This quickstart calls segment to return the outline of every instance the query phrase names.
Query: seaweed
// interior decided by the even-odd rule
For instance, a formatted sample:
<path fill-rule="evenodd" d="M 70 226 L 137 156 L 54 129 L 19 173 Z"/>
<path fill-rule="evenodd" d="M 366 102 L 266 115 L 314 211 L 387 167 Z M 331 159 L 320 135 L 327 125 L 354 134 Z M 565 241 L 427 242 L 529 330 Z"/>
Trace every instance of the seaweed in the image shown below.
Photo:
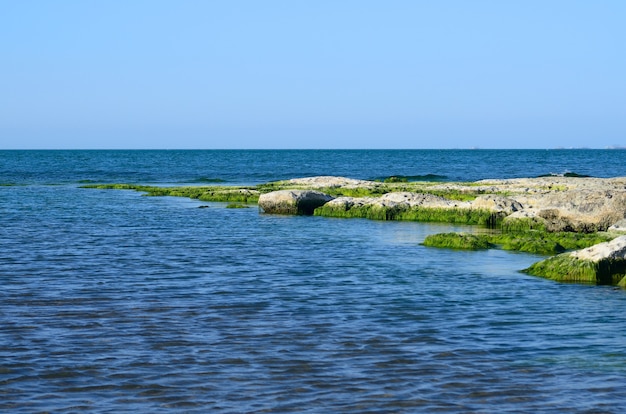
<path fill-rule="evenodd" d="M 465 233 L 445 233 L 435 234 L 427 236 L 422 244 L 428 247 L 448 248 L 452 249 L 473 250 L 482 250 L 494 247 L 493 243 L 490 243 L 487 236 L 483 235 L 477 235 Z"/>
<path fill-rule="evenodd" d="M 260 193 L 256 190 L 245 187 L 210 186 L 163 187 L 129 184 L 117 183 L 119 184 L 96 184 L 83 186 L 80 188 L 103 189 L 134 190 L 146 193 L 145 196 L 165 196 L 184 197 L 206 201 L 255 203 L 258 199 Z"/>
<path fill-rule="evenodd" d="M 470 224 L 492 227 L 496 226 L 502 218 L 500 214 L 481 209 L 451 208 L 411 207 L 405 206 L 398 204 L 391 206 L 384 206 L 377 204 L 368 204 L 346 208 L 342 205 L 332 204 L 327 204 L 316 209 L 314 215 L 319 216 L 341 218 L 365 218 L 375 220 L 387 220 L 433 222 L 440 222 L 456 224 Z"/>
<path fill-rule="evenodd" d="M 561 282 L 572 282 L 615 285 L 621 282 L 626 275 L 626 260 L 602 260 L 598 262 L 594 262 L 577 258 L 568 253 L 564 253 L 533 264 L 528 268 L 521 271 L 525 273 Z"/>

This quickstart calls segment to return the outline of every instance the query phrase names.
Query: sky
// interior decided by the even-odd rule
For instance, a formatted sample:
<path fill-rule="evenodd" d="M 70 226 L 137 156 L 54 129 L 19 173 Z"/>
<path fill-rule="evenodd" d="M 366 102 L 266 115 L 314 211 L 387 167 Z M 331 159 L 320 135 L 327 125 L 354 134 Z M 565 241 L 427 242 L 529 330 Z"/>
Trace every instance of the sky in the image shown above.
<path fill-rule="evenodd" d="M 417 148 L 553 148 L 626 146 L 626 0 L 434 0 L 312 0 L 213 0 L 0 0 L 0 149 L 144 149 Z"/>

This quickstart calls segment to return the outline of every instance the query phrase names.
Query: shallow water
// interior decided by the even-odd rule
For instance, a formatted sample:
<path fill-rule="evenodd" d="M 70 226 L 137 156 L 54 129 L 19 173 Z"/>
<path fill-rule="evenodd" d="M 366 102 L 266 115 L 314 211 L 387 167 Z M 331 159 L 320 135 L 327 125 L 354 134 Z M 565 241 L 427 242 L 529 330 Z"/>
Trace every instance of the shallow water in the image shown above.
<path fill-rule="evenodd" d="M 426 248 L 419 245 L 428 234 L 464 228 L 420 223 L 259 215 L 257 208 L 227 209 L 224 204 L 165 197 L 145 197 L 133 191 L 79 189 L 79 181 L 176 183 L 220 176 L 230 183 L 282 178 L 281 174 L 327 173 L 361 178 L 383 172 L 367 170 L 386 153 L 344 152 L 342 156 L 329 152 L 295 152 L 289 156 L 309 162 L 308 166 L 291 166 L 278 154 L 268 153 L 252 167 L 250 153 L 239 151 L 239 164 L 227 166 L 223 153 L 207 167 L 205 152 L 49 152 L 15 152 L 1 159 L 0 182 L 15 184 L 0 188 L 0 411 L 15 413 L 52 412 L 224 412 L 529 412 L 621 412 L 626 403 L 626 291 L 604 286 L 561 284 L 518 273 L 541 257 L 495 250 L 466 252 Z M 411 151 L 393 174 L 437 174 L 437 152 L 428 153 L 422 164 L 413 164 Z M 517 175 L 526 153 L 503 152 L 499 157 L 518 160 L 502 167 L 495 179 Z M 476 177 L 490 172 L 490 158 L 480 155 L 467 170 Z M 585 173 L 576 151 L 555 167 Z M 541 160 L 527 168 L 547 171 Z M 453 166 L 447 176 L 457 176 L 464 168 Z M 601 152 L 599 161 L 617 152 Z M 613 166 L 595 175 L 609 175 Z"/>
<path fill-rule="evenodd" d="M 443 225 L 260 215 L 255 208 L 236 209 L 184 199 L 144 197 L 131 191 L 87 190 L 69 186 L 11 186 L 1 190 L 0 271 L 3 287 L 0 291 L 0 410 L 17 413 L 48 412 L 446 412 L 618 412 L 626 403 L 626 341 L 622 330 L 626 323 L 626 292 L 608 287 L 559 284 L 517 273 L 539 257 L 493 250 L 484 252 L 453 252 L 420 246 L 425 235 L 451 229 Z"/>

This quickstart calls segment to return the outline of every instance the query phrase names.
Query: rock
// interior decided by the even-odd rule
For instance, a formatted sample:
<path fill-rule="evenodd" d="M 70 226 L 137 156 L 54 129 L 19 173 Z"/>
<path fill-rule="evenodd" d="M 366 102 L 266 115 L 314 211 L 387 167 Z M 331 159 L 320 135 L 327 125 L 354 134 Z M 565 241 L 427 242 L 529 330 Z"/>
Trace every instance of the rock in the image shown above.
<path fill-rule="evenodd" d="M 507 232 L 514 231 L 541 230 L 546 230 L 546 220 L 538 215 L 538 211 L 530 209 L 523 210 L 514 212 L 503 219 L 502 224 L 502 230 Z"/>
<path fill-rule="evenodd" d="M 385 194 L 379 197 L 339 197 L 329 202 L 327 207 L 346 211 L 352 208 L 358 208 L 366 206 L 377 208 L 383 208 L 396 207 L 401 209 L 405 208 L 416 207 L 446 208 L 457 207 L 460 203 L 451 201 L 439 196 L 428 194 L 405 192 L 395 192 Z"/>
<path fill-rule="evenodd" d="M 330 176 L 316 176 L 314 177 L 299 178 L 287 180 L 286 183 L 315 189 L 328 188 L 336 188 L 340 187 L 345 188 L 373 188 L 381 186 L 381 184 L 376 182 L 363 180 L 353 179 L 344 177 Z"/>
<path fill-rule="evenodd" d="M 623 220 L 620 220 L 608 228 L 609 231 L 622 232 L 626 232 L 626 219 L 621 219 Z"/>
<path fill-rule="evenodd" d="M 357 198 L 353 197 L 338 197 L 326 203 L 326 205 L 335 209 L 346 211 L 354 207 L 362 207 L 362 206 L 375 203 L 379 199 L 371 197 L 361 197 Z"/>
<path fill-rule="evenodd" d="M 308 215 L 312 215 L 315 209 L 334 199 L 333 197 L 318 191 L 308 190 L 281 190 L 263 194 L 259 198 L 258 203 L 259 207 L 264 213 L 271 214 Z"/>
<path fill-rule="evenodd" d="M 474 201 L 462 201 L 446 199 L 435 195 L 419 193 L 420 184 L 406 183 L 393 188 L 394 184 L 385 184 L 377 182 L 330 176 L 318 176 L 287 180 L 280 184 L 297 188 L 323 192 L 327 189 L 333 189 L 332 193 L 342 194 L 337 189 L 355 190 L 364 189 L 376 193 L 391 192 L 378 197 L 373 196 L 358 198 L 340 197 L 335 207 L 339 210 L 349 210 L 352 206 L 377 209 L 409 210 L 415 207 L 437 208 L 465 210 L 484 210 L 492 212 L 500 217 L 507 216 L 506 222 L 511 230 L 520 229 L 537 229 L 553 232 L 565 231 L 586 233 L 606 230 L 620 220 L 626 218 L 626 177 L 608 178 L 551 177 L 483 180 L 471 183 L 443 183 L 426 186 L 426 192 L 481 194 Z M 345 194 L 358 194 L 360 191 L 346 191 Z M 299 211 L 288 207 L 285 211 Z M 612 230 L 618 230 L 620 226 L 615 226 Z M 407 192 L 413 188 L 416 192 Z"/>
<path fill-rule="evenodd" d="M 609 242 L 600 243 L 585 249 L 579 250 L 571 253 L 571 256 L 583 260 L 588 260 L 594 262 L 599 262 L 603 260 L 626 260 L 626 236 L 620 236 Z"/>
<path fill-rule="evenodd" d="M 617 284 L 626 287 L 625 277 L 626 273 L 626 236 L 621 236 L 611 241 L 598 244 L 591 247 L 574 252 L 561 254 L 534 264 L 524 271 L 529 274 L 563 282 L 582 282 L 600 284 Z"/>
<path fill-rule="evenodd" d="M 472 203 L 474 208 L 491 210 L 492 211 L 503 212 L 507 214 L 511 214 L 518 211 L 522 210 L 523 208 L 522 204 L 517 201 L 513 199 L 496 195 L 488 194 L 490 195 L 483 195 L 476 198 Z"/>
<path fill-rule="evenodd" d="M 374 202 L 384 206 L 389 206 L 389 204 L 406 204 L 407 207 L 414 207 L 418 206 L 429 207 L 440 207 L 442 208 L 455 206 L 455 203 L 445 198 L 430 194 L 406 192 L 391 192 L 383 195 Z"/>

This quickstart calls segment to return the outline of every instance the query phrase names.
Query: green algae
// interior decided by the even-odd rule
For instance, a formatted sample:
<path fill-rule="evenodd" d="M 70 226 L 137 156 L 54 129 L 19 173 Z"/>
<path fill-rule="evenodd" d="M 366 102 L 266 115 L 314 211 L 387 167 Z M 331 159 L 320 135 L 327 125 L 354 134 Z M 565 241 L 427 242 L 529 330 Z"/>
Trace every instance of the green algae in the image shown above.
<path fill-rule="evenodd" d="M 473 192 L 463 191 L 448 189 L 444 190 L 436 189 L 427 189 L 422 193 L 425 193 L 445 198 L 449 200 L 458 201 L 471 201 L 475 200 L 478 196 L 484 194 L 481 192 Z"/>
<path fill-rule="evenodd" d="M 602 260 L 598 262 L 594 262 L 587 260 L 582 260 L 572 256 L 568 253 L 564 253 L 536 263 L 521 272 L 561 282 L 569 282 L 616 285 L 622 282 L 626 274 L 626 260 Z"/>
<path fill-rule="evenodd" d="M 607 234 L 583 235 L 567 234 L 562 233 L 531 232 L 523 234 L 495 234 L 441 233 L 427 236 L 423 243 L 423 246 L 443 248 L 470 250 L 477 250 L 497 248 L 540 254 L 559 254 L 538 262 L 523 270 L 524 273 L 560 282 L 585 283 L 603 285 L 616 285 L 626 289 L 626 260 L 620 259 L 606 259 L 595 262 L 576 258 L 569 253 L 559 253 L 564 251 L 565 247 L 555 240 L 560 240 L 565 245 L 569 246 L 588 247 L 615 236 Z"/>
<path fill-rule="evenodd" d="M 496 244 L 501 244 L 505 250 L 516 250 L 542 254 L 553 254 L 560 253 L 567 250 L 576 250 L 588 247 L 603 242 L 609 241 L 617 236 L 609 233 L 585 233 L 563 232 L 551 232 L 539 230 L 516 231 L 503 231 L 499 234 L 495 234 L 491 236 L 491 241 Z M 515 248 L 515 246 L 529 246 L 535 243 L 536 249 L 528 247 L 523 249 Z"/>
<path fill-rule="evenodd" d="M 565 248 L 556 242 L 539 238 L 514 236 L 516 237 L 498 235 L 482 234 L 478 235 L 463 233 L 441 233 L 427 236 L 423 244 L 430 247 L 434 247 L 475 250 L 480 249 L 500 248 L 504 250 L 508 250 L 532 253 L 537 254 L 555 254 L 563 252 Z"/>
<path fill-rule="evenodd" d="M 324 187 L 317 190 L 333 197 L 352 197 L 356 198 L 369 197 L 379 197 L 392 191 L 389 187 L 383 186 L 368 188 L 370 187 L 352 187 L 348 188 L 334 187 Z"/>
<path fill-rule="evenodd" d="M 478 237 L 490 245 L 490 247 L 506 250 L 545 255 L 553 255 L 562 253 L 568 250 L 576 250 L 588 247 L 603 242 L 612 240 L 616 236 L 608 233 L 582 234 L 578 233 L 560 232 L 553 233 L 542 231 L 527 231 L 523 232 L 508 233 L 502 232 L 487 234 L 482 234 Z M 453 239 L 455 233 L 442 233 L 449 239 Z M 444 244 L 440 246 L 432 245 L 435 247 L 449 247 Z M 438 234 L 433 236 L 442 237 Z"/>
<path fill-rule="evenodd" d="M 230 203 L 226 205 L 226 208 L 231 209 L 242 209 L 249 208 L 249 206 L 244 204 L 236 203 Z"/>
<path fill-rule="evenodd" d="M 133 184 L 95 184 L 82 186 L 81 188 L 100 189 L 133 190 L 143 192 L 148 196 L 163 196 L 186 197 L 203 201 L 226 202 L 254 203 L 258 202 L 259 192 L 253 188 L 241 187 L 217 186 L 196 186 L 174 187 L 166 187 L 139 185 Z"/>
<path fill-rule="evenodd" d="M 564 252 L 565 248 L 557 242 L 549 240 L 543 240 L 519 238 L 503 243 L 501 247 L 504 250 L 516 251 L 537 254 L 558 254 Z"/>
<path fill-rule="evenodd" d="M 505 218 L 502 223 L 502 228 L 501 226 L 503 232 L 524 232 L 533 230 L 546 231 L 546 226 L 544 220 L 539 218 Z"/>
<path fill-rule="evenodd" d="M 422 244 L 428 247 L 448 248 L 452 249 L 473 250 L 481 250 L 493 248 L 495 246 L 491 243 L 490 243 L 487 236 L 483 235 L 477 235 L 465 233 L 453 233 L 440 233 L 427 236 Z"/>
<path fill-rule="evenodd" d="M 401 221 L 440 222 L 458 224 L 481 225 L 491 227 L 495 226 L 501 218 L 501 216 L 488 210 L 476 209 L 446 208 L 414 207 L 409 207 L 398 204 L 391 206 L 383 206 L 376 204 L 367 204 L 346 208 L 342 205 L 330 204 L 315 208 L 314 215 L 318 216 L 340 218 L 363 218 L 388 221 L 394 220 Z"/>
<path fill-rule="evenodd" d="M 211 190 L 205 191 L 197 197 L 199 200 L 206 201 L 234 202 L 247 203 L 256 203 L 259 197 L 259 193 L 249 190 L 240 190 L 234 189 L 232 190 Z"/>

